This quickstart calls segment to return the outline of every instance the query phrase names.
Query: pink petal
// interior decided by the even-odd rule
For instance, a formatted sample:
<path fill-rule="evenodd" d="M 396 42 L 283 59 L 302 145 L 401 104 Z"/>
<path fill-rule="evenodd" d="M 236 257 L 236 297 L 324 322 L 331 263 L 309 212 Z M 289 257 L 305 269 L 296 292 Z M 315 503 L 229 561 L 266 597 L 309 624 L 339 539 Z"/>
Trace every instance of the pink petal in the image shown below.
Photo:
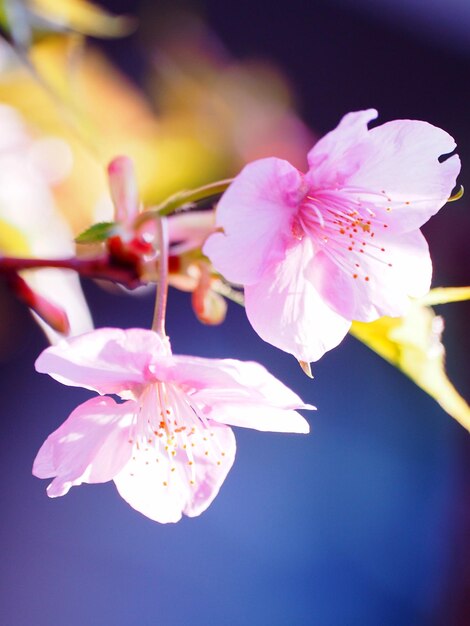
<path fill-rule="evenodd" d="M 305 270 L 313 256 L 312 243 L 307 237 L 301 242 L 290 249 L 283 263 L 278 264 L 265 274 L 260 282 L 245 289 L 245 303 L 247 315 L 254 329 L 264 340 L 281 349 L 294 355 L 297 359 L 308 362 L 317 360 L 327 351 L 339 344 L 349 330 L 350 322 L 339 315 L 328 306 L 305 275 Z"/>
<path fill-rule="evenodd" d="M 255 429 L 260 431 L 279 432 L 301 433 L 305 434 L 309 432 L 309 424 L 300 414 L 293 410 L 279 408 L 265 403 L 228 397 L 212 398 L 210 394 L 198 394 L 197 400 L 203 400 L 209 403 L 201 407 L 201 411 L 204 416 L 221 423 L 236 426 Z M 304 405 L 300 408 L 314 409 L 309 405 Z"/>
<path fill-rule="evenodd" d="M 358 159 L 361 153 L 360 145 L 368 136 L 368 123 L 377 117 L 378 113 L 374 108 L 362 111 L 353 112 L 344 116 L 337 127 L 319 140 L 308 154 L 308 160 L 310 171 L 308 177 L 313 186 L 335 186 L 344 182 L 359 166 Z"/>
<path fill-rule="evenodd" d="M 48 437 L 40 449 L 33 464 L 33 474 L 40 478 L 55 477 L 48 487 L 47 491 L 50 498 L 65 495 L 72 486 L 79 485 L 84 482 L 91 483 L 107 482 L 113 478 L 127 462 L 131 454 L 131 447 L 128 442 L 130 424 L 137 406 L 132 400 L 119 405 L 110 397 L 95 397 L 78 406 L 61 426 Z"/>
<path fill-rule="evenodd" d="M 399 316 L 405 313 L 409 305 L 409 297 L 421 297 L 429 291 L 431 281 L 432 265 L 426 241 L 420 231 L 415 231 L 403 234 L 380 233 L 374 239 L 372 249 L 369 242 L 365 249 L 365 253 L 361 254 L 357 251 L 341 258 L 341 268 L 332 257 L 322 252 L 316 255 L 308 270 L 308 275 L 315 287 L 331 308 L 344 317 L 351 320 L 370 321 L 382 316 Z"/>
<path fill-rule="evenodd" d="M 370 131 L 367 156 L 361 166 L 348 182 L 350 186 L 366 189 L 378 194 L 373 200 L 378 215 L 388 224 L 390 229 L 399 232 L 407 231 L 420 227 L 446 203 L 455 185 L 457 176 L 460 170 L 460 160 L 456 154 L 442 163 L 438 160 L 440 156 L 451 153 L 456 147 L 454 139 L 446 132 L 425 122 L 419 121 L 401 120 L 387 123 Z"/>
<path fill-rule="evenodd" d="M 240 284 L 251 284 L 259 280 L 265 268 L 272 263 L 282 259 L 285 252 L 285 239 L 290 233 L 292 220 L 299 202 L 305 192 L 301 174 L 286 161 L 275 158 L 268 158 L 249 163 L 241 172 L 223 195 L 218 205 L 216 215 L 218 228 L 223 229 L 209 237 L 204 246 L 203 251 L 211 260 L 216 270 L 228 280 Z"/>
<path fill-rule="evenodd" d="M 304 404 L 300 397 L 273 376 L 262 366 L 254 362 L 244 362 L 228 359 L 207 359 L 180 355 L 171 357 L 174 366 L 166 369 L 158 366 L 154 369 L 157 377 L 166 383 L 171 382 L 188 391 L 191 403 L 196 405 L 204 415 L 218 422 L 255 428 L 259 430 L 266 430 L 288 432 L 308 432 L 308 424 L 303 418 L 290 409 L 310 409 L 315 407 Z"/>
<path fill-rule="evenodd" d="M 172 382 L 191 391 L 212 393 L 220 398 L 222 390 L 233 396 L 266 402 L 271 405 L 286 408 L 299 408 L 305 405 L 295 393 L 269 373 L 264 367 L 254 362 L 244 362 L 232 359 L 211 359 L 181 355 L 173 355 L 165 359 L 162 359 L 151 368 L 157 379 L 167 382 Z"/>
<path fill-rule="evenodd" d="M 255 362 L 247 362 L 228 359 L 224 360 L 214 360 L 214 365 L 220 370 L 230 371 L 233 378 L 232 386 L 227 386 L 223 389 L 215 389 L 214 392 L 221 398 L 234 400 L 237 396 L 241 401 L 260 402 L 270 406 L 284 408 L 302 408 L 306 406 L 298 395 L 271 374 L 261 365 Z M 203 393 L 212 393 L 212 388 L 204 388 Z"/>
<path fill-rule="evenodd" d="M 124 390 L 133 389 L 144 383 L 151 361 L 160 355 L 168 354 L 162 341 L 153 331 L 139 329 L 127 329 L 104 328 L 85 334 L 44 350 L 35 363 L 37 371 L 48 374 L 63 384 L 88 388 L 103 394 L 119 393 Z"/>
<path fill-rule="evenodd" d="M 167 221 L 168 225 L 168 230 L 171 247 L 171 253 L 177 255 L 201 246 L 209 235 L 213 230 L 215 225 L 215 216 L 213 211 L 192 211 L 190 212 L 177 214 L 169 216 Z"/>
<path fill-rule="evenodd" d="M 240 362 L 228 359 L 210 359 L 185 355 L 172 355 L 166 358 L 161 358 L 150 366 L 150 370 L 156 379 L 169 383 L 174 383 L 189 389 L 202 389 L 207 387 L 222 388 L 238 386 L 242 389 L 242 384 L 237 381 L 239 370 L 238 365 Z"/>
<path fill-rule="evenodd" d="M 186 452 L 180 446 L 175 457 L 171 456 L 162 445 L 146 454 L 142 452 L 135 455 L 135 460 L 131 460 L 114 479 L 120 495 L 135 509 L 151 519 L 161 523 L 177 522 L 183 513 L 189 516 L 197 516 L 207 508 L 216 496 L 234 461 L 236 447 L 234 434 L 228 426 L 210 423 L 209 428 L 200 427 L 200 431 L 196 435 L 200 444 L 204 436 L 211 441 L 203 447 L 199 445 L 191 449 L 191 462 Z"/>

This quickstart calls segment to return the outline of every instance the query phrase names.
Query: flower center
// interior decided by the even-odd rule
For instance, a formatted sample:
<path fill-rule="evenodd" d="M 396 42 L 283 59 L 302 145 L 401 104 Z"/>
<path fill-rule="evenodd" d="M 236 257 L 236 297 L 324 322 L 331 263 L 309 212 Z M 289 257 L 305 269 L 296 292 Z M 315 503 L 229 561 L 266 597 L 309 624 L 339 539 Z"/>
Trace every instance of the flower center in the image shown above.
<path fill-rule="evenodd" d="M 173 384 L 159 382 L 147 385 L 140 397 L 134 427 L 129 443 L 133 445 L 133 461 L 137 462 L 137 454 L 146 464 L 163 462 L 168 469 L 163 485 L 167 487 L 174 476 L 185 479 L 192 485 L 196 484 L 197 463 L 201 463 L 203 458 L 214 464 L 221 465 L 225 454 L 210 423 L 195 406 L 190 397 L 190 393 Z"/>
<path fill-rule="evenodd" d="M 314 244 L 316 252 L 322 251 L 334 261 L 337 265 L 354 279 L 361 278 L 367 282 L 371 279 L 366 270 L 367 261 L 371 258 L 389 267 L 393 267 L 386 256 L 386 247 L 379 242 L 382 234 L 389 226 L 378 217 L 376 208 L 371 200 L 361 198 L 357 189 L 355 194 L 345 188 L 340 190 L 310 190 L 302 202 L 292 224 L 292 234 L 297 240 L 302 240 L 304 236 L 310 237 Z M 370 196 L 378 195 L 370 192 L 366 192 Z"/>

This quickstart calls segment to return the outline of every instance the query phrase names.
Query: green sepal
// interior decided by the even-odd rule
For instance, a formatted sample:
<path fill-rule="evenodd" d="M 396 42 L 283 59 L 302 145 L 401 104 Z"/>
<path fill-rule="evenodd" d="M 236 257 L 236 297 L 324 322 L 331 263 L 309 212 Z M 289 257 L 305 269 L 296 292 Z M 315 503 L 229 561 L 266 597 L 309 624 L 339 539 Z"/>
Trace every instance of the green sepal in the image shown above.
<path fill-rule="evenodd" d="M 114 222 L 100 222 L 93 225 L 88 228 L 75 238 L 75 242 L 84 244 L 97 243 L 104 241 L 117 232 L 117 224 Z"/>

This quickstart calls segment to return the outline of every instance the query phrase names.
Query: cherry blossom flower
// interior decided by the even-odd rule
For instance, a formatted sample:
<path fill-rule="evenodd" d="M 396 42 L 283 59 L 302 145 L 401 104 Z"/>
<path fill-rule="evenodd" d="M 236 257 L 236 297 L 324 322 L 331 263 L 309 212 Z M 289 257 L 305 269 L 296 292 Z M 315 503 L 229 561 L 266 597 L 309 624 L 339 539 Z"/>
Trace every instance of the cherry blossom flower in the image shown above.
<path fill-rule="evenodd" d="M 371 321 L 383 315 L 398 316 L 404 313 L 409 303 L 409 296 L 418 297 L 429 291 L 432 268 L 428 247 L 419 227 L 441 208 L 451 194 L 461 164 L 457 155 L 440 162 L 439 158 L 452 152 L 456 146 L 453 138 L 442 130 L 422 121 L 398 120 L 368 130 L 367 124 L 378 115 L 373 109 L 346 114 L 337 128 L 318 141 L 308 155 L 309 170 L 303 174 L 286 161 L 276 158 L 261 159 L 246 166 L 221 198 L 217 210 L 216 232 L 209 237 L 203 249 L 215 267 L 227 280 L 244 286 L 246 311 L 251 324 L 263 339 L 306 362 L 316 360 L 340 342 L 348 331 L 352 320 Z"/>
<path fill-rule="evenodd" d="M 308 423 L 295 409 L 313 409 L 257 363 L 172 355 L 166 342 L 151 330 L 103 328 L 46 349 L 36 361 L 36 369 L 67 385 L 83 387 L 105 394 L 118 395 L 119 403 L 109 395 L 94 397 L 77 407 L 63 424 L 47 438 L 34 461 L 33 474 L 41 478 L 54 477 L 47 490 L 50 497 L 63 496 L 75 484 L 114 481 L 121 496 L 134 508 L 150 518 L 163 523 L 179 521 L 182 514 L 197 516 L 207 508 L 217 494 L 235 458 L 235 437 L 229 425 L 249 427 L 264 431 L 308 433 Z"/>

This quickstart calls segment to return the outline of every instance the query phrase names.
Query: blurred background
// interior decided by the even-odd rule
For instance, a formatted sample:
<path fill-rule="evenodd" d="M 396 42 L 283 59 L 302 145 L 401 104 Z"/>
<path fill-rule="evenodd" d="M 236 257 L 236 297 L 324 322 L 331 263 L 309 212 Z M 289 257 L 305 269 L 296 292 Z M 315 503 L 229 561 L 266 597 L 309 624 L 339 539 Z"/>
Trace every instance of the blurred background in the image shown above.
<path fill-rule="evenodd" d="M 171 291 L 167 327 L 175 353 L 258 360 L 319 410 L 308 416 L 312 432 L 308 437 L 237 430 L 238 457 L 217 499 L 201 517 L 166 526 L 153 523 L 124 504 L 112 484 L 75 487 L 64 499 L 48 500 L 43 483 L 31 475 L 31 463 L 42 442 L 89 393 L 65 387 L 34 372 L 34 360 L 48 342 L 29 314 L 1 285 L 0 344 L 2 399 L 0 475 L 3 512 L 0 523 L 3 537 L 1 623 L 10 626 L 186 626 L 293 626 L 463 626 L 470 623 L 470 449 L 467 432 L 412 382 L 352 337 L 314 366 L 314 381 L 305 378 L 293 359 L 262 342 L 251 329 L 240 306 L 230 304 L 226 324 L 213 328 L 200 325 L 191 310 L 189 294 Z M 242 0 L 169 2 L 110 0 L 101 6 L 139 18 L 139 29 L 127 37 L 110 41 L 38 38 L 30 53 L 57 96 L 56 100 L 10 60 L 1 58 L 0 103 L 14 109 L 14 133 L 9 108 L 0 144 L 10 146 L 10 135 L 39 169 L 46 148 L 54 167 L 44 174 L 49 191 L 34 191 L 8 195 L 11 170 L 1 161 L 0 210 L 16 216 L 18 203 L 31 212 L 29 241 L 33 241 L 45 217 L 75 235 L 94 220 L 109 217 L 104 171 L 110 157 L 125 152 L 135 159 L 143 200 L 150 205 L 174 191 L 236 174 L 245 161 L 268 155 L 283 156 L 305 170 L 305 154 L 316 138 L 334 127 L 345 112 L 372 107 L 379 109 L 379 123 L 399 118 L 421 119 L 442 127 L 456 138 L 464 167 L 459 182 L 470 188 L 470 101 L 466 84 L 470 75 L 470 5 L 462 0 L 402 0 L 280 0 L 275 3 Z M 469 285 L 469 199 L 447 205 L 424 229 L 434 259 L 434 286 Z M 153 306 L 151 293 L 138 296 L 110 293 L 88 280 L 82 284 L 96 326 L 150 326 Z M 456 387 L 468 398 L 469 305 L 465 303 L 441 306 L 446 323 L 447 370 Z M 59 254 L 56 242 L 67 234 L 55 234 L 50 248 Z M 52 136 L 60 145 L 43 143 Z"/>

